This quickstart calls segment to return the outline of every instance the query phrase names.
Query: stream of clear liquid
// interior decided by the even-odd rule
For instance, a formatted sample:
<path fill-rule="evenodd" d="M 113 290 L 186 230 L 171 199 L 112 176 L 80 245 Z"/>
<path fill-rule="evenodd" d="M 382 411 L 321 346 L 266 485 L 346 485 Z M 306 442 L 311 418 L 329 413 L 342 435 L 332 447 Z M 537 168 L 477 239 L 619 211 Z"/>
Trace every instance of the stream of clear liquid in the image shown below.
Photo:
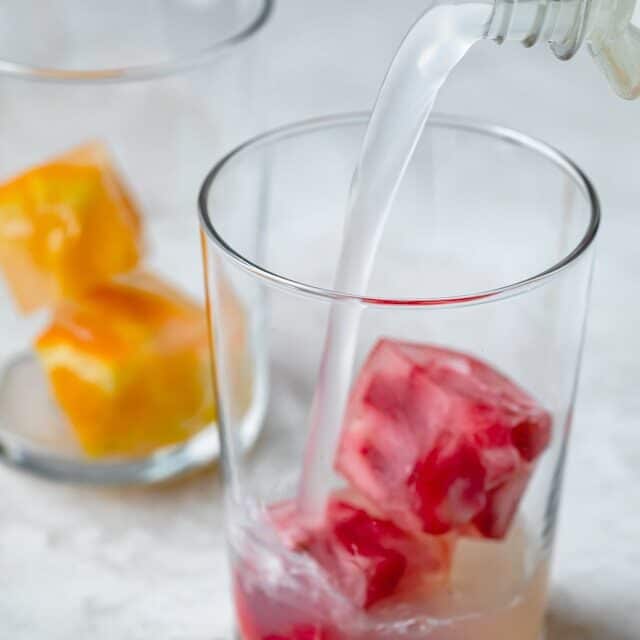
<path fill-rule="evenodd" d="M 340 259 L 335 280 L 335 290 L 363 296 L 366 292 L 378 245 L 400 184 L 443 83 L 475 42 L 484 39 L 492 12 L 492 5 L 479 3 L 436 5 L 424 14 L 406 37 L 395 57 L 380 91 L 366 134 L 358 165 L 354 175 L 348 207 Z M 302 514 L 311 521 L 318 520 L 323 512 L 352 375 L 362 305 L 355 301 L 334 303 L 331 308 L 323 355 L 310 416 L 310 431 L 298 497 L 298 506 Z"/>

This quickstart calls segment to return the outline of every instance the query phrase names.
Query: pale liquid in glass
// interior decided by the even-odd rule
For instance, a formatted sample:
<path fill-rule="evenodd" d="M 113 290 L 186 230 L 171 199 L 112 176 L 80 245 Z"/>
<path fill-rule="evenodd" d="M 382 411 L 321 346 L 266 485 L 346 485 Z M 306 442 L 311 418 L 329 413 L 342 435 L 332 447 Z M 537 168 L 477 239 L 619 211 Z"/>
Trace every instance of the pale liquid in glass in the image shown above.
<path fill-rule="evenodd" d="M 368 614 L 356 608 L 328 582 L 325 574 L 308 557 L 286 550 L 269 530 L 263 518 L 248 520 L 246 510 L 232 524 L 232 551 L 240 634 L 242 640 L 474 640 L 538 640 L 546 605 L 548 577 L 548 560 L 539 561 L 536 565 L 530 565 L 531 544 L 522 525 L 516 524 L 507 538 L 501 542 L 473 539 L 458 541 L 449 578 L 430 592 L 428 598 L 398 601 L 391 599 Z M 243 610 L 248 610 L 251 621 L 247 629 L 243 629 Z"/>

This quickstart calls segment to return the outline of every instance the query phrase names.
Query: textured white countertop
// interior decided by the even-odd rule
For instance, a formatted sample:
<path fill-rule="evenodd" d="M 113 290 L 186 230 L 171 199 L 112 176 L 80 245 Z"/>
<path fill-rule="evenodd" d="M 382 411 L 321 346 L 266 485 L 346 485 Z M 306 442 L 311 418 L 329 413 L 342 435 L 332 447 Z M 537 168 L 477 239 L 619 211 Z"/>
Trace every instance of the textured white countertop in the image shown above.
<path fill-rule="evenodd" d="M 628 104 L 612 96 L 585 52 L 572 63 L 560 64 L 544 48 L 534 51 L 485 43 L 475 49 L 446 88 L 438 109 L 489 119 L 519 128 L 554 144 L 576 159 L 595 181 L 603 200 L 604 216 L 588 340 L 554 569 L 549 640 L 638 640 L 640 636 L 640 397 L 640 256 L 636 234 L 640 229 L 640 103 Z M 61 640 L 88 638 L 95 640 L 226 640 L 230 614 L 220 520 L 220 484 L 214 470 L 155 489 L 97 490 L 52 485 L 0 466 L 0 640 Z M 393 0 L 280 0 L 279 15 L 267 33 L 271 49 L 260 60 L 260 94 L 269 125 L 323 112 L 368 107 L 391 50 L 421 2 L 405 1 L 400 9 Z"/>

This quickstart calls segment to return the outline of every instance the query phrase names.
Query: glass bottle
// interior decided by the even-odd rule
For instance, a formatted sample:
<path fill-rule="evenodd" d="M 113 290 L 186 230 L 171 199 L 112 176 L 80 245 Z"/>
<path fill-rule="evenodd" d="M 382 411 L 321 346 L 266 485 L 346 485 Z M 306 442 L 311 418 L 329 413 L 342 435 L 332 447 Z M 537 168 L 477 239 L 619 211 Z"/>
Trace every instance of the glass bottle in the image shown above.
<path fill-rule="evenodd" d="M 556 56 L 563 60 L 571 59 L 585 43 L 617 93 L 628 100 L 640 97 L 640 4 L 635 0 L 495 0 L 495 5 L 487 36 L 501 43 L 507 40 L 519 40 L 526 46 L 532 46 L 540 42 L 548 42 Z"/>

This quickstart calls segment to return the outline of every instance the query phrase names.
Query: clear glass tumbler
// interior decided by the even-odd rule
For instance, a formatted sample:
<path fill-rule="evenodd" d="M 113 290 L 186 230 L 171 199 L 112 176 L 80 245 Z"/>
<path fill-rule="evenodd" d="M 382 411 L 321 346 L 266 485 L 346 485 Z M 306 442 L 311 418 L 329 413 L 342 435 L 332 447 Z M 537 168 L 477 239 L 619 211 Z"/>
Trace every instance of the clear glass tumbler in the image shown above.
<path fill-rule="evenodd" d="M 598 199 L 588 179 L 569 159 L 541 142 L 500 127 L 446 117 L 433 117 L 408 169 L 376 257 L 373 276 L 365 297 L 332 289 L 351 180 L 368 119 L 356 114 L 304 122 L 259 137 L 234 150 L 210 172 L 199 197 L 214 349 L 215 377 L 220 408 L 227 503 L 227 522 L 238 633 L 241 640 L 369 640 L 405 638 L 413 640 L 536 640 L 542 636 L 551 555 L 580 364 L 596 234 L 600 218 Z M 330 498 L 320 520 L 305 520 L 296 506 L 297 489 L 304 466 L 312 401 L 332 305 L 358 305 L 361 313 L 354 378 L 338 451 L 324 453 L 335 458 L 334 473 L 325 479 Z M 265 429 L 255 450 L 246 453 L 238 436 L 242 412 L 235 343 L 237 306 L 245 309 L 249 318 L 253 371 L 266 403 Z"/>
<path fill-rule="evenodd" d="M 33 0 L 9 0 L 0 6 L 0 328 L 0 459 L 47 477 L 76 482 L 118 483 L 155 481 L 215 459 L 219 451 L 211 386 L 197 219 L 192 215 L 203 174 L 233 145 L 260 130 L 251 96 L 255 37 L 271 15 L 273 0 L 134 1 L 65 0 L 48 4 Z"/>

